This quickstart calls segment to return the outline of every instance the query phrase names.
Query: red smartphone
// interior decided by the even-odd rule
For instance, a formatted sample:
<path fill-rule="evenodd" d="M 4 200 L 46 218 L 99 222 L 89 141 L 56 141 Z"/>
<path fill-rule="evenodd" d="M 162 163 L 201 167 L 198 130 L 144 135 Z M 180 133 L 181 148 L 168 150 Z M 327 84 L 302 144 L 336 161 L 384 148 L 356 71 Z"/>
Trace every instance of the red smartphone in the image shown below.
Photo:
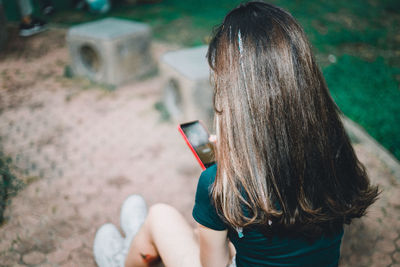
<path fill-rule="evenodd" d="M 180 124 L 178 128 L 183 137 L 199 163 L 202 169 L 204 170 L 215 163 L 214 150 L 213 144 L 209 140 L 210 135 L 209 133 L 201 121 L 196 120 L 191 122 Z"/>

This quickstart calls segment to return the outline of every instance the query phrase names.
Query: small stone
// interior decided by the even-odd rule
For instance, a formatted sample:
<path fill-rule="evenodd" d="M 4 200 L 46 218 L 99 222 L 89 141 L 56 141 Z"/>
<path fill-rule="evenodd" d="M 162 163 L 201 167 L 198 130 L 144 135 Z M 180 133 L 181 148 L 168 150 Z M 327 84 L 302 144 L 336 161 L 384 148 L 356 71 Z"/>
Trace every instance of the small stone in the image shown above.
<path fill-rule="evenodd" d="M 372 255 L 372 262 L 371 266 L 389 266 L 392 262 L 391 256 L 386 253 L 378 252 L 377 252 Z"/>
<path fill-rule="evenodd" d="M 30 265 L 34 265 L 42 263 L 45 259 L 45 255 L 43 253 L 36 251 L 34 251 L 27 254 L 23 255 L 23 262 Z"/>
<path fill-rule="evenodd" d="M 395 252 L 393 255 L 393 259 L 397 262 L 400 263 L 400 252 Z"/>
<path fill-rule="evenodd" d="M 388 201 L 391 206 L 398 209 L 400 208 L 400 193 L 393 193 L 390 197 Z"/>
<path fill-rule="evenodd" d="M 395 230 L 396 229 L 400 229 L 400 218 L 396 218 L 393 216 L 394 217 L 386 218 L 385 219 L 385 223 L 386 229 L 391 229 Z"/>
<path fill-rule="evenodd" d="M 69 256 L 70 251 L 68 251 L 64 249 L 60 249 L 50 254 L 48 254 L 47 259 L 52 263 L 61 263 L 67 260 Z"/>
<path fill-rule="evenodd" d="M 9 240 L 1 240 L 0 243 L 0 252 L 6 251 L 11 247 L 10 242 L 6 242 Z"/>
<path fill-rule="evenodd" d="M 389 253 L 393 252 L 396 248 L 394 242 L 390 240 L 382 240 L 378 242 L 377 242 L 376 246 L 375 246 L 377 250 L 384 252 Z"/>
<path fill-rule="evenodd" d="M 62 262 L 64 263 L 60 264 L 60 267 L 66 267 L 79 266 L 80 263 L 73 259 L 70 260 L 66 262 Z"/>
<path fill-rule="evenodd" d="M 400 248 L 400 238 L 396 241 L 396 245 L 399 250 Z"/>
<path fill-rule="evenodd" d="M 18 263 L 19 259 L 19 255 L 16 253 L 10 253 L 6 252 L 5 254 L 2 254 L 1 259 L 1 264 L 6 266 L 11 265 L 9 266 L 14 266 L 17 261 Z"/>
<path fill-rule="evenodd" d="M 62 243 L 62 249 L 66 250 L 64 251 L 69 251 L 69 252 L 82 246 L 82 242 L 76 239 L 72 238 L 67 240 Z"/>
<path fill-rule="evenodd" d="M 398 235 L 398 234 L 395 230 L 391 231 L 389 230 L 385 230 L 382 234 L 384 238 L 384 239 L 388 239 L 393 240 L 393 241 L 397 239 Z"/>
<path fill-rule="evenodd" d="M 351 255 L 349 259 L 349 263 L 354 266 L 356 264 L 359 262 L 359 258 L 361 258 L 357 255 L 353 255 L 355 254 Z"/>

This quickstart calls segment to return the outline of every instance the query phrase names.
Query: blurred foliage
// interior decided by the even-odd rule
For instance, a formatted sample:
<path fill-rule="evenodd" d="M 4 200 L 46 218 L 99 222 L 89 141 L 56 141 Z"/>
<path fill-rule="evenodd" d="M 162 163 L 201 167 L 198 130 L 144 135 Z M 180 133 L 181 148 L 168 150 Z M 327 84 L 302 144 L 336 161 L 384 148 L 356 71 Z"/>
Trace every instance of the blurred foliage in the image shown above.
<path fill-rule="evenodd" d="M 290 11 L 305 29 L 320 65 L 324 68 L 327 81 L 338 104 L 345 114 L 360 124 L 375 138 L 400 159 L 399 82 L 400 76 L 397 70 L 400 66 L 400 0 L 335 0 L 271 0 L 270 2 Z M 232 0 L 185 0 L 163 0 L 157 3 L 148 3 L 144 0 L 140 4 L 134 5 L 125 4 L 121 1 L 113 0 L 114 6 L 110 13 L 105 15 L 98 15 L 71 9 L 60 10 L 52 17 L 48 18 L 52 22 L 67 26 L 110 16 L 146 22 L 152 26 L 154 37 L 159 40 L 190 46 L 205 44 L 210 39 L 211 29 L 222 21 L 226 13 L 242 1 Z M 63 0 L 52 0 L 58 2 L 63 2 Z"/>
<path fill-rule="evenodd" d="M 276 0 L 272 2 L 289 10 L 303 26 L 310 39 L 324 72 L 328 84 L 336 102 L 346 115 L 361 125 L 377 140 L 400 160 L 400 100 L 399 81 L 395 79 L 400 77 L 397 67 L 400 67 L 399 55 L 400 39 L 400 1 L 390 0 L 351 1 L 343 0 L 331 1 L 327 0 L 313 1 Z M 156 38 L 189 46 L 204 44 L 209 38 L 213 26 L 218 25 L 229 10 L 240 2 L 223 0 L 217 1 L 206 0 L 200 1 L 189 1 L 166 0 L 156 5 L 142 5 L 130 10 L 114 10 L 124 18 L 133 18 L 150 23 L 153 27 Z M 333 54 L 337 61 L 330 62 L 327 57 Z"/>
<path fill-rule="evenodd" d="M 397 81 L 393 78 L 395 74 L 400 75 L 400 68 L 390 68 L 381 57 L 372 62 L 366 61 L 353 56 L 345 55 L 338 59 L 337 64 L 333 64 L 325 68 L 323 72 L 334 99 L 342 111 L 353 120 L 364 126 L 365 130 L 368 132 L 385 147 L 400 159 L 400 92 Z"/>
<path fill-rule="evenodd" d="M 4 222 L 4 212 L 6 207 L 8 203 L 9 197 L 13 196 L 22 186 L 22 182 L 15 177 L 10 170 L 9 165 L 11 162 L 10 158 L 4 156 L 0 150 L 0 224 Z"/>
<path fill-rule="evenodd" d="M 353 1 L 341 0 L 334 1 L 324 0 L 276 0 L 270 2 L 289 10 L 304 27 L 314 45 L 321 49 L 327 46 L 336 46 L 345 43 L 361 43 L 385 46 L 389 45 L 384 39 L 391 33 L 397 33 L 399 28 L 395 22 L 399 20 L 400 0 L 369 0 L 365 1 L 357 0 Z M 115 5 L 109 14 L 101 15 L 67 9 L 60 11 L 50 19 L 54 22 L 65 24 L 74 24 L 109 16 L 132 19 L 149 23 L 153 28 L 156 38 L 180 43 L 190 46 L 202 43 L 206 40 L 212 27 L 220 23 L 227 12 L 242 1 L 234 0 L 221 0 L 217 1 L 207 0 L 198 1 L 194 0 L 179 1 L 175 0 L 164 0 L 158 3 L 146 4 L 143 0 L 141 4 L 132 6 L 119 1 L 114 1 Z"/>

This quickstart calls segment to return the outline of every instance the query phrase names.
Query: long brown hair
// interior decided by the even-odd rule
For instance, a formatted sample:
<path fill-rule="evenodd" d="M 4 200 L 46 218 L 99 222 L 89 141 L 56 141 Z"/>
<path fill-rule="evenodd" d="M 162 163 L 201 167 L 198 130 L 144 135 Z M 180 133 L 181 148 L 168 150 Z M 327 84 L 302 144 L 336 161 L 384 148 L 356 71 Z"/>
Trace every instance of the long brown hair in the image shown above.
<path fill-rule="evenodd" d="M 233 227 L 243 227 L 253 224 L 278 226 L 318 234 L 350 222 L 353 218 L 363 216 L 366 210 L 377 198 L 379 188 L 370 185 L 365 169 L 357 158 L 339 117 L 340 112 L 331 97 L 323 77 L 313 57 L 308 41 L 301 27 L 289 13 L 278 7 L 262 2 L 250 2 L 241 5 L 228 13 L 223 22 L 216 30 L 210 44 L 207 57 L 212 70 L 215 89 L 214 94 L 215 122 L 217 131 L 216 158 L 218 165 L 216 179 L 212 188 L 212 196 L 218 210 L 224 219 Z"/>

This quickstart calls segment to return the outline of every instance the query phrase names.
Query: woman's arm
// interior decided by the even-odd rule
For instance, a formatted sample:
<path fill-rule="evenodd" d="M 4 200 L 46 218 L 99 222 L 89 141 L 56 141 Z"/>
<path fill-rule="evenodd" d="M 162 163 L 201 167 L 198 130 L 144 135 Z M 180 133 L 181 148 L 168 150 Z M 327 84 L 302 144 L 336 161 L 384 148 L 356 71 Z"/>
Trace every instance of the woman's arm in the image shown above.
<path fill-rule="evenodd" d="M 228 266 L 230 262 L 230 258 L 229 247 L 228 245 L 229 241 L 227 237 L 227 230 L 219 231 L 213 230 L 202 225 L 198 224 L 198 230 L 200 249 L 200 260 L 203 267 L 222 267 Z"/>

